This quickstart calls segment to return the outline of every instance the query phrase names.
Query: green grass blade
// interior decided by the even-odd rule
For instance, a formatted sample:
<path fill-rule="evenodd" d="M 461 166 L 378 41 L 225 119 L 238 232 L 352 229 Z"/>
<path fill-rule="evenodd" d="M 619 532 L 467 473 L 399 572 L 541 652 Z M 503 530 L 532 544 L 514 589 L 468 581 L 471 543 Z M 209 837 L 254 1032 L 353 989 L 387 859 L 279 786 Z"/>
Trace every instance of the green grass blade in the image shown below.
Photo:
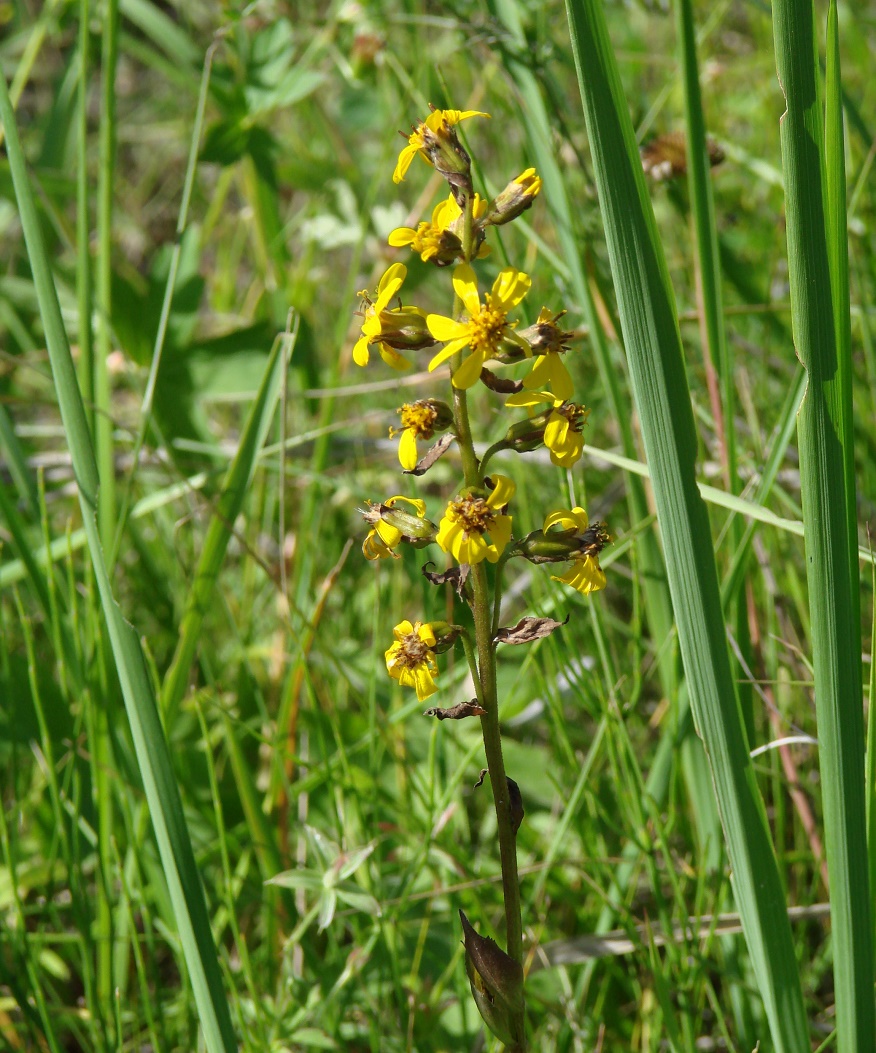
<path fill-rule="evenodd" d="M 723 428 L 720 437 L 724 447 L 725 466 L 729 488 L 737 491 L 734 417 L 735 413 L 735 395 L 733 369 L 724 327 L 720 261 L 705 124 L 700 87 L 692 0 L 676 0 L 676 19 L 684 96 L 688 178 L 696 248 L 696 261 L 700 276 L 703 317 L 702 322 L 707 352 L 718 375 L 721 393 Z"/>
<path fill-rule="evenodd" d="M 840 313 L 848 310 L 845 204 L 836 33 L 833 29 L 827 82 L 830 137 L 825 151 L 812 2 L 804 0 L 775 0 L 773 14 L 778 75 L 787 102 L 781 125 L 792 320 L 796 350 L 808 374 L 808 387 L 797 422 L 822 793 L 831 897 L 837 1048 L 841 1053 L 870 1051 L 876 1046 L 863 766 L 864 753 L 858 579 L 849 527 L 849 509 L 854 507 L 854 486 L 848 471 L 852 424 L 848 366 L 840 359 L 849 352 Z"/>
<path fill-rule="evenodd" d="M 101 71 L 101 93 L 100 148 L 97 212 L 97 280 L 96 284 L 97 324 L 92 380 L 94 392 L 94 446 L 100 478 L 98 517 L 102 544 L 109 552 L 113 543 L 116 519 L 116 496 L 112 406 L 108 362 L 112 347 L 112 305 L 113 247 L 112 228 L 116 141 L 116 113 L 115 80 L 118 56 L 118 0 L 108 0 L 104 13 Z"/>
<path fill-rule="evenodd" d="M 839 409 L 838 426 L 840 432 L 846 488 L 846 510 L 851 550 L 857 545 L 857 512 L 855 490 L 851 338 L 850 287 L 847 229 L 847 201 L 837 4 L 832 0 L 829 8 L 825 92 L 825 133 L 827 246 L 834 311 L 834 328 L 837 351 L 837 401 Z M 858 578 L 854 561 L 850 561 L 852 599 L 855 604 L 854 623 L 860 624 L 860 608 Z"/>
<path fill-rule="evenodd" d="M 80 506 L 109 639 L 125 703 L 142 780 L 173 905 L 187 967 L 207 1049 L 212 1053 L 229 1053 L 237 1047 L 202 888 L 167 747 L 136 631 L 124 618 L 114 598 L 103 557 L 96 517 L 98 505 L 98 474 L 91 439 L 49 263 L 42 238 L 23 153 L 21 149 L 5 79 L 0 76 L 0 120 L 4 126 L 8 156 L 65 430 L 79 491 Z"/>
<path fill-rule="evenodd" d="M 675 310 L 675 305 L 601 4 L 593 0 L 566 0 L 572 42 L 632 382 L 653 483 L 683 661 L 695 719 L 708 754 L 733 872 L 733 884 L 747 942 L 777 1049 L 783 1053 L 798 1053 L 809 1046 L 808 1031 L 785 900 L 760 796 L 757 789 L 732 678 L 707 514 L 695 482 L 696 437 Z"/>
<path fill-rule="evenodd" d="M 211 71 L 216 48 L 215 44 L 208 49 L 203 68 L 177 225 L 175 242 L 171 254 L 168 273 L 147 381 L 140 410 L 139 424 L 132 454 L 132 467 L 125 484 L 110 566 L 114 566 L 130 508 L 134 482 L 139 466 L 139 459 L 152 415 L 156 387 L 176 286 L 183 243 L 202 134 Z"/>
<path fill-rule="evenodd" d="M 871 889 L 876 887 L 876 711 L 873 706 L 876 695 L 876 664 L 872 657 L 876 652 L 876 607 L 872 613 L 871 642 L 871 657 L 868 698 L 867 745 L 865 769 L 868 869 Z M 876 949 L 876 917 L 871 916 L 871 936 Z M 876 596 L 876 566 L 871 571 L 871 590 Z"/>
<path fill-rule="evenodd" d="M 91 232 L 89 197 L 88 145 L 88 97 L 90 62 L 90 0 L 80 0 L 79 9 L 78 57 L 79 65 L 77 111 L 76 122 L 77 152 L 76 194 L 77 208 L 76 215 L 78 334 L 80 353 L 80 386 L 90 427 L 94 432 L 94 349 L 92 337 L 93 291 L 90 242 Z"/>
<path fill-rule="evenodd" d="M 25 456 L 15 432 L 13 423 L 5 406 L 0 404 L 0 450 L 4 454 L 4 459 L 21 500 L 26 504 L 30 518 L 35 521 L 39 515 L 36 487 L 27 467 Z"/>
<path fill-rule="evenodd" d="M 237 452 L 230 467 L 207 531 L 202 552 L 193 576 L 188 603 L 181 625 L 179 642 L 162 687 L 161 704 L 168 726 L 172 725 L 178 707 L 184 695 L 205 616 L 211 606 L 214 590 L 236 519 L 242 508 L 258 459 L 274 417 L 280 395 L 282 379 L 295 341 L 296 330 L 289 329 L 276 340 L 268 360 L 259 390 L 251 406 Z"/>

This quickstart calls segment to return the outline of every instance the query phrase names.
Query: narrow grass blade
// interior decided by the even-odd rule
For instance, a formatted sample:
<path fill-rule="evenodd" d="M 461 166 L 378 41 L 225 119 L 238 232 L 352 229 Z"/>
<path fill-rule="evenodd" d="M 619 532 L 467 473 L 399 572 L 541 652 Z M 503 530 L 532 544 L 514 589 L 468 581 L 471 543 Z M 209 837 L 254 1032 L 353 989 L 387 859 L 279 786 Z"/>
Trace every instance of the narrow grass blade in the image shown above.
<path fill-rule="evenodd" d="M 80 0 L 79 7 L 78 58 L 79 64 L 76 128 L 77 144 L 76 201 L 77 203 L 76 228 L 77 261 L 76 280 L 77 290 L 80 387 L 90 428 L 94 433 L 94 347 L 92 337 L 93 287 L 90 240 L 91 236 L 91 216 L 89 204 L 88 139 L 88 96 L 90 65 L 90 0 Z"/>
<path fill-rule="evenodd" d="M 164 296 L 153 348 L 148 377 L 140 410 L 140 418 L 132 455 L 132 467 L 126 481 L 113 552 L 110 559 L 110 567 L 114 565 L 117 558 L 119 546 L 129 512 L 134 482 L 139 466 L 139 459 L 151 418 L 158 375 L 161 364 L 173 299 L 175 294 L 184 234 L 188 218 L 188 212 L 196 171 L 213 60 L 217 46 L 214 42 L 208 50 L 205 57 L 184 183 L 176 229 L 176 238 L 171 254 Z"/>
<path fill-rule="evenodd" d="M 720 435 L 724 448 L 725 471 L 730 489 L 737 490 L 734 417 L 735 395 L 733 371 L 724 327 L 720 261 L 705 124 L 700 87 L 692 0 L 675 0 L 684 100 L 688 177 L 699 277 L 699 293 L 703 316 L 701 324 L 706 350 L 717 374 L 720 386 L 723 429 Z M 718 428 L 722 422 L 715 420 Z"/>
<path fill-rule="evenodd" d="M 102 544 L 109 552 L 113 543 L 116 518 L 116 496 L 112 406 L 108 363 L 112 341 L 112 230 L 116 137 L 116 115 L 115 80 L 118 56 L 118 0 L 108 0 L 103 13 L 104 19 L 101 64 L 101 106 L 97 216 L 97 279 L 96 283 L 97 325 L 92 378 L 95 405 L 94 420 L 94 446 L 100 479 L 98 498 L 98 518 Z"/>
<path fill-rule="evenodd" d="M 707 514 L 695 482 L 696 438 L 672 291 L 601 6 L 598 0 L 566 0 L 572 42 L 633 388 L 652 478 L 683 662 L 696 723 L 708 753 L 733 873 L 734 891 L 776 1048 L 782 1053 L 798 1053 L 809 1046 L 808 1030 L 784 895 L 761 801 L 754 777 L 738 702 L 734 690 Z"/>
<path fill-rule="evenodd" d="M 825 96 L 825 150 L 827 245 L 834 313 L 833 319 L 837 353 L 837 393 L 838 415 L 837 424 L 841 438 L 846 495 L 846 510 L 851 550 L 857 546 L 857 507 L 855 487 L 851 338 L 850 285 L 847 231 L 847 203 L 838 17 L 835 0 L 831 0 L 828 17 Z M 860 625 L 859 579 L 854 561 L 850 561 L 854 625 Z"/>
<path fill-rule="evenodd" d="M 848 326 L 848 280 L 842 136 L 835 10 L 828 57 L 827 100 L 829 138 L 825 145 L 812 0 L 775 0 L 773 12 L 777 68 L 787 107 L 781 125 L 793 334 L 798 356 L 807 372 L 808 385 L 797 422 L 822 793 L 831 901 L 837 1048 L 841 1053 L 869 1053 L 876 1045 L 864 784 L 864 751 L 858 575 L 850 526 L 850 510 L 855 508 L 854 482 L 850 466 L 852 431 L 850 376 Z"/>
<path fill-rule="evenodd" d="M 28 470 L 24 454 L 15 432 L 13 423 L 5 406 L 0 404 L 0 450 L 4 454 L 4 459 L 21 500 L 26 504 L 30 518 L 35 521 L 39 515 L 39 509 L 34 481 Z"/>
<path fill-rule="evenodd" d="M 873 703 L 876 698 L 876 661 L 872 660 L 876 652 L 876 606 L 871 615 L 872 620 L 870 652 L 871 656 L 868 699 L 867 738 L 867 745 L 865 769 L 866 789 L 866 805 L 868 868 L 871 889 L 876 887 L 876 708 Z M 871 592 L 876 596 L 876 566 L 871 571 Z M 876 948 L 875 918 L 871 916 L 871 937 Z"/>
<path fill-rule="evenodd" d="M 172 662 L 162 686 L 161 703 L 168 728 L 172 725 L 178 707 L 185 693 L 192 662 L 196 651 L 204 618 L 212 603 L 214 590 L 236 519 L 242 508 L 258 459 L 274 417 L 280 395 L 282 378 L 295 341 L 297 326 L 294 331 L 289 329 L 276 340 L 268 360 L 259 390 L 250 408 L 238 450 L 230 467 L 209 526 L 201 555 L 193 576 L 188 604 L 182 620 L 179 640 Z"/>
<path fill-rule="evenodd" d="M 201 883 L 166 742 L 136 631 L 124 618 L 114 598 L 103 556 L 96 517 L 98 504 L 98 472 L 85 413 L 39 223 L 5 80 L 0 76 L 0 120 L 4 126 L 8 156 L 63 421 L 79 491 L 80 506 L 109 639 L 122 690 L 138 762 L 163 867 L 174 908 L 182 946 L 207 1048 L 211 1053 L 232 1053 L 237 1047 Z"/>

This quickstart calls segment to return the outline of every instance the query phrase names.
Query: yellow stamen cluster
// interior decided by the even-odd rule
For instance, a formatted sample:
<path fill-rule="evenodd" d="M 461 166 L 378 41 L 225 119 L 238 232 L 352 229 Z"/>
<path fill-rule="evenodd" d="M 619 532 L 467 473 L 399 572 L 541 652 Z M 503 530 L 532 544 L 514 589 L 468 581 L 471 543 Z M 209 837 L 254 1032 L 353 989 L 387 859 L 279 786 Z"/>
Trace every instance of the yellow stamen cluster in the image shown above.
<path fill-rule="evenodd" d="M 485 294 L 485 307 L 470 320 L 469 326 L 470 336 L 470 345 L 473 350 L 493 354 L 498 350 L 503 334 L 503 330 L 506 323 L 507 314 L 493 307 L 491 294 Z"/>
<path fill-rule="evenodd" d="M 494 521 L 497 513 L 487 503 L 483 498 L 468 495 L 460 500 L 448 504 L 446 515 L 451 521 L 458 523 L 467 534 L 476 533 L 484 534 Z"/>
<path fill-rule="evenodd" d="M 402 428 L 414 431 L 418 437 L 429 440 L 433 436 L 435 423 L 438 417 L 438 410 L 426 400 L 418 400 L 413 403 L 403 404 L 399 411 L 401 419 Z"/>
<path fill-rule="evenodd" d="M 431 652 L 430 646 L 413 631 L 403 636 L 399 642 L 399 646 L 394 655 L 394 660 L 396 664 L 405 669 L 412 669 L 426 662 Z"/>

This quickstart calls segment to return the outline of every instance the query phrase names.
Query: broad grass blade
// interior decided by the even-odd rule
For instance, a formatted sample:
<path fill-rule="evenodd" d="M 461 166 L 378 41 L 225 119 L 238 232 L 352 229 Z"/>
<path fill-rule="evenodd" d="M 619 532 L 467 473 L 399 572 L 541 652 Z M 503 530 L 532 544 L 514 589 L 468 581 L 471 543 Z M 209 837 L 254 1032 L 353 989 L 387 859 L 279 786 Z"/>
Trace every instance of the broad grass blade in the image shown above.
<path fill-rule="evenodd" d="M 171 895 L 182 946 L 207 1048 L 211 1053 L 232 1053 L 237 1047 L 203 891 L 166 742 L 136 631 L 125 619 L 114 598 L 103 555 L 97 522 L 98 474 L 91 438 L 49 263 L 44 245 L 5 79 L 0 76 L 0 118 L 5 129 L 6 146 L 65 431 L 75 473 L 86 535 L 107 629 L 166 880 Z"/>
<path fill-rule="evenodd" d="M 831 9 L 826 84 L 827 136 L 825 140 L 812 0 L 774 0 L 773 17 L 778 77 L 787 102 L 781 125 L 793 336 L 798 356 L 807 372 L 808 384 L 797 422 L 821 779 L 831 903 L 837 1042 L 839 1053 L 867 1053 L 875 1048 L 872 951 L 864 787 L 864 750 L 858 572 L 853 521 L 855 494 L 851 457 L 852 429 L 848 318 L 849 306 L 841 104 L 835 7 Z"/>
<path fill-rule="evenodd" d="M 672 292 L 601 3 L 596 0 L 566 0 L 572 42 L 633 389 L 652 478 L 683 662 L 696 724 L 708 754 L 733 874 L 733 888 L 776 1048 L 783 1053 L 798 1053 L 809 1046 L 808 1030 L 784 895 L 761 800 L 754 778 L 739 706 L 733 684 L 708 518 L 695 481 L 696 437 Z"/>

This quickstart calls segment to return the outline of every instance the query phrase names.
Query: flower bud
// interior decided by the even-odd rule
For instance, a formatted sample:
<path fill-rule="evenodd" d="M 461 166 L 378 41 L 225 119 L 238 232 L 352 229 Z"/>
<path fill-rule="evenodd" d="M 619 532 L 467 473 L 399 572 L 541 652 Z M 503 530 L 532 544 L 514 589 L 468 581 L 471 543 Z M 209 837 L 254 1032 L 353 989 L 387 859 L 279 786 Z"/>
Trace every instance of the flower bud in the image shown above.
<path fill-rule="evenodd" d="M 360 511 L 361 515 L 374 529 L 366 540 L 365 552 L 366 558 L 373 559 L 388 554 L 402 542 L 409 544 L 417 548 L 425 547 L 435 539 L 438 527 L 422 514 L 426 510 L 423 503 L 398 496 L 390 498 L 384 503 L 367 502 L 368 508 Z M 414 506 L 414 513 L 405 511 L 397 506 L 398 500 Z"/>
<path fill-rule="evenodd" d="M 438 172 L 448 181 L 458 202 L 464 196 L 471 196 L 473 192 L 471 180 L 471 159 L 459 140 L 454 124 L 445 118 L 434 122 L 425 122 L 420 128 L 422 139 L 422 150 Z M 433 109 L 433 115 L 444 112 Z M 430 127 L 430 123 L 434 123 L 436 127 Z"/>
<path fill-rule="evenodd" d="M 534 416 L 515 422 L 507 431 L 503 442 L 506 448 L 512 449 L 519 453 L 532 451 L 543 445 L 545 429 L 552 411 L 545 411 Z"/>
<path fill-rule="evenodd" d="M 380 319 L 382 327 L 378 337 L 381 342 L 397 350 L 417 350 L 432 346 L 436 343 L 426 326 L 426 313 L 420 309 L 413 307 L 404 307 L 381 312 Z"/>
<path fill-rule="evenodd" d="M 383 522 L 399 532 L 404 540 L 410 543 L 423 542 L 432 542 L 437 531 L 436 525 L 426 518 L 413 515 L 399 508 L 380 505 L 379 517 Z"/>
<path fill-rule="evenodd" d="M 541 530 L 536 530 L 518 540 L 515 546 L 515 555 L 520 555 L 534 564 L 560 562 L 565 562 L 573 559 L 580 549 L 580 539 L 573 534 L 565 534 L 557 532 L 546 534 Z"/>
<path fill-rule="evenodd" d="M 449 650 L 455 643 L 464 630 L 462 626 L 442 621 L 430 622 L 435 638 L 435 643 L 432 649 L 437 653 L 443 653 Z"/>
<path fill-rule="evenodd" d="M 545 355 L 552 352 L 561 353 L 569 351 L 569 343 L 575 336 L 574 331 L 564 331 L 557 324 L 566 313 L 562 311 L 553 316 L 547 308 L 541 309 L 537 322 L 525 329 L 520 331 L 519 336 L 529 344 L 533 352 L 538 355 Z"/>
<path fill-rule="evenodd" d="M 491 225 L 503 225 L 513 220 L 530 208 L 542 185 L 542 181 L 534 168 L 529 168 L 506 186 L 492 202 L 484 222 Z"/>

